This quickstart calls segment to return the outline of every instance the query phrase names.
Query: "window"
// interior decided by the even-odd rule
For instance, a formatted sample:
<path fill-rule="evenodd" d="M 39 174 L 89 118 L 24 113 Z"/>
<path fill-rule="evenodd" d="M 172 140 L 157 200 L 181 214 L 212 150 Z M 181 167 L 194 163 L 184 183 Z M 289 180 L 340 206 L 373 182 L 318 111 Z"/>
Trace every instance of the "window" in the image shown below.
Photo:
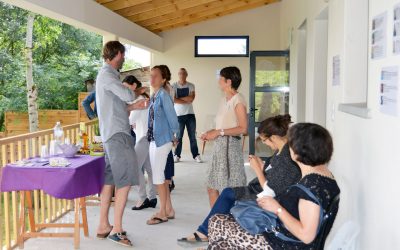
<path fill-rule="evenodd" d="M 195 57 L 249 57 L 249 36 L 195 36 Z"/>

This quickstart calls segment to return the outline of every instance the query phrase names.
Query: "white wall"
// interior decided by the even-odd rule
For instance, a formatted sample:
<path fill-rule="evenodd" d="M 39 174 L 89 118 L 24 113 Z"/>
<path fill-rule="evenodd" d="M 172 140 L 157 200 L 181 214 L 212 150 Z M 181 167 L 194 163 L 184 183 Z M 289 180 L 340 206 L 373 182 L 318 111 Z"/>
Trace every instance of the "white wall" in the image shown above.
<path fill-rule="evenodd" d="M 249 58 L 194 58 L 194 36 L 199 35 L 250 35 L 250 51 L 255 50 L 276 50 L 279 46 L 279 22 L 280 4 L 272 4 L 260 8 L 222 17 L 217 19 L 195 24 L 188 27 L 178 29 L 163 33 L 164 43 L 164 53 L 157 53 L 153 54 L 153 65 L 160 64 L 165 64 L 169 66 L 173 75 L 173 81 L 177 81 L 177 75 L 179 67 L 185 67 L 189 74 L 188 81 L 196 83 L 196 99 L 194 104 L 197 120 L 198 132 L 204 131 L 207 115 L 216 114 L 216 110 L 221 96 L 217 83 L 216 71 L 224 67 L 233 65 L 239 67 L 241 71 L 243 79 L 239 91 L 245 95 L 248 102 L 249 90 Z M 184 148 L 188 146 L 187 139 L 184 143 Z"/>
<path fill-rule="evenodd" d="M 312 95 L 315 83 L 313 78 L 315 51 L 312 42 L 315 37 L 314 27 L 315 19 L 325 7 L 329 7 L 328 47 L 327 116 L 327 126 L 333 135 L 335 147 L 334 157 L 330 166 L 336 177 L 342 190 L 339 214 L 332 232 L 331 237 L 345 221 L 352 220 L 358 223 L 362 229 L 358 241 L 359 245 L 358 249 L 400 249 L 400 230 L 398 226 L 400 215 L 397 211 L 400 206 L 400 189 L 396 185 L 400 176 L 398 145 L 400 138 L 400 118 L 395 118 L 379 113 L 378 99 L 380 68 L 384 65 L 399 65 L 399 58 L 391 56 L 386 60 L 369 61 L 368 81 L 366 85 L 360 87 L 362 80 L 367 81 L 367 74 L 363 72 L 362 66 L 354 68 L 354 60 L 363 56 L 362 50 L 356 51 L 349 55 L 348 50 L 353 44 L 358 35 L 349 31 L 355 27 L 348 24 L 352 20 L 356 20 L 361 17 L 356 15 L 354 9 L 357 5 L 351 7 L 354 0 L 330 0 L 328 5 L 324 0 L 284 0 L 281 4 L 281 48 L 286 48 L 288 43 L 288 30 L 295 29 L 307 18 L 307 88 L 307 96 Z M 337 111 L 338 103 L 361 100 L 350 92 L 368 88 L 368 106 L 371 110 L 371 119 L 365 119 Z M 340 55 L 342 60 L 342 84 L 338 87 L 332 87 L 332 58 L 336 55 Z M 397 0 L 370 0 L 370 17 L 392 8 Z M 313 121 L 313 105 L 307 105 L 306 115 L 307 121 Z M 297 48 L 296 35 L 291 47 L 291 61 L 297 61 L 296 54 L 292 52 Z M 291 85 L 296 85 L 296 75 L 291 78 Z M 388 38 L 392 29 L 388 28 Z M 388 18 L 392 18 L 391 11 Z M 390 54 L 390 45 L 387 52 Z M 351 84 L 358 80 L 356 85 Z M 291 111 L 296 112 L 294 107 Z"/>

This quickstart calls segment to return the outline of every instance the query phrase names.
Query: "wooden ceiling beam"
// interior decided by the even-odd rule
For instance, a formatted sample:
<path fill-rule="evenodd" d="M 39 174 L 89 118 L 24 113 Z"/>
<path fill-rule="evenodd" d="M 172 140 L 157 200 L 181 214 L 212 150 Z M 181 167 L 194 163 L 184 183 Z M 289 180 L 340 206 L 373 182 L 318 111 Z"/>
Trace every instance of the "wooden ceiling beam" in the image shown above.
<path fill-rule="evenodd" d="M 150 11 L 152 11 L 156 9 L 161 8 L 178 3 L 184 1 L 188 1 L 186 0 L 151 0 L 153 1 L 148 1 L 144 3 L 136 5 L 133 5 L 129 7 L 117 10 L 116 13 L 117 13 L 125 17 L 127 17 Z"/>
<path fill-rule="evenodd" d="M 278 2 L 280 0 L 248 0 L 248 4 L 243 4 L 243 3 L 227 6 L 223 8 L 218 8 L 213 10 L 205 11 L 202 13 L 198 13 L 194 15 L 186 16 L 182 18 L 179 18 L 165 22 L 156 25 L 152 25 L 146 28 L 155 33 L 157 33 L 176 28 L 185 26 L 207 20 L 227 15 L 234 13 L 251 9 L 263 6 L 274 2 Z M 216 10 L 219 9 L 219 11 Z"/>
<path fill-rule="evenodd" d="M 193 8 L 195 7 L 213 3 L 214 2 L 218 2 L 220 3 L 226 1 L 224 0 L 201 0 L 197 1 L 189 0 L 191 1 L 184 0 L 184 1 L 169 5 L 149 11 L 130 16 L 124 16 L 126 17 L 130 20 L 135 22 L 142 21 L 150 19 L 159 17 L 165 15 L 175 13 L 182 10 Z"/>
<path fill-rule="evenodd" d="M 122 9 L 147 3 L 152 2 L 151 0 L 114 0 L 114 1 L 103 3 L 102 5 L 113 11 L 121 10 Z"/>
<path fill-rule="evenodd" d="M 158 16 L 153 18 L 142 21 L 136 21 L 129 18 L 129 19 L 133 21 L 139 25 L 145 27 L 158 24 L 172 20 L 180 18 L 187 16 L 189 16 L 206 11 L 208 11 L 214 9 L 220 8 L 223 6 L 227 6 L 240 2 L 246 2 L 246 0 L 216 0 L 218 1 L 213 1 L 208 4 L 205 4 L 186 9 L 181 9 L 172 13 L 167 14 Z"/>
<path fill-rule="evenodd" d="M 112 0 L 96 0 L 96 2 L 100 4 L 103 4 L 114 1 Z"/>

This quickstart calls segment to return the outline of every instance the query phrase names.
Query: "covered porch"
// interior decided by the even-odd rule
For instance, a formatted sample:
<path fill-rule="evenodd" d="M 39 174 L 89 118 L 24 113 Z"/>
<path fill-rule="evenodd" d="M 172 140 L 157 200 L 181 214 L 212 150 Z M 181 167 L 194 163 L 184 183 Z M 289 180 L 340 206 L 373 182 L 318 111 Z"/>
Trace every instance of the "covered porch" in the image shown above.
<path fill-rule="evenodd" d="M 398 149 L 400 122 L 400 97 L 396 91 L 396 109 L 388 112 L 385 106 L 381 78 L 386 67 L 399 68 L 399 46 L 393 31 L 399 24 L 394 10 L 399 4 L 397 0 L 250 0 L 203 0 L 199 1 L 183 0 L 95 0 L 1 0 L 8 3 L 102 35 L 104 42 L 115 40 L 149 50 L 152 54 L 151 65 L 165 64 L 170 67 L 174 81 L 180 68 L 185 67 L 189 73 L 189 81 L 196 83 L 196 98 L 195 107 L 199 134 L 209 127 L 209 119 L 215 114 L 221 94 L 217 89 L 217 76 L 220 69 L 233 64 L 241 69 L 243 81 L 239 90 L 247 99 L 249 111 L 255 114 L 262 104 L 256 100 L 272 99 L 273 95 L 261 94 L 257 98 L 257 77 L 251 72 L 278 67 L 274 59 L 260 57 L 260 68 L 250 62 L 252 52 L 281 52 L 286 55 L 284 64 L 289 72 L 283 92 L 274 88 L 270 91 L 283 96 L 274 114 L 289 113 L 295 122 L 311 122 L 320 124 L 329 130 L 334 140 L 334 155 L 329 167 L 341 188 L 340 209 L 326 244 L 330 245 L 348 222 L 354 223 L 360 231 L 354 234 L 350 231 L 356 249 L 400 249 L 399 230 L 396 223 L 400 218 L 396 210 L 400 206 L 398 182 L 400 156 Z M 204 180 L 212 146 L 207 144 L 203 164 L 194 163 L 186 153 L 182 162 L 176 165 L 176 189 L 172 194 L 177 216 L 174 222 L 153 227 L 145 225 L 145 221 L 153 213 L 152 209 L 137 212 L 130 209 L 137 199 L 136 192 L 131 192 L 125 212 L 124 225 L 136 249 L 180 249 L 175 240 L 193 231 L 210 209 Z M 250 56 L 238 57 L 195 57 L 195 36 L 248 36 Z M 0 139 L 0 167 L 24 158 L 37 156 L 41 145 L 49 145 L 53 131 L 47 130 L 10 138 Z M 0 201 L 0 249 L 18 248 L 18 236 L 20 204 L 20 192 L 4 192 Z M 44 221 L 72 222 L 73 218 L 73 207 L 71 201 L 55 199 L 39 191 L 35 191 L 32 196 L 35 206 L 44 205 L 35 211 L 35 218 Z M 96 240 L 95 235 L 99 211 L 95 198 L 88 197 L 87 206 L 90 237 L 81 236 L 80 249 L 102 249 L 119 248 L 109 242 Z M 73 249 L 72 239 L 39 238 L 26 240 L 24 249 Z M 386 18 L 384 34 L 387 43 L 379 55 L 373 52 L 375 21 L 380 14 Z M 249 153 L 264 154 L 264 149 L 256 151 L 254 136 L 246 140 L 244 151 L 245 160 Z M 65 135 L 75 141 L 79 124 L 64 127 Z M 253 173 L 246 165 L 247 180 L 251 180 Z M 252 121 L 251 133 L 257 128 L 257 121 Z M 184 150 L 188 151 L 188 141 L 185 135 Z M 89 121 L 87 125 L 92 138 L 92 125 Z"/>

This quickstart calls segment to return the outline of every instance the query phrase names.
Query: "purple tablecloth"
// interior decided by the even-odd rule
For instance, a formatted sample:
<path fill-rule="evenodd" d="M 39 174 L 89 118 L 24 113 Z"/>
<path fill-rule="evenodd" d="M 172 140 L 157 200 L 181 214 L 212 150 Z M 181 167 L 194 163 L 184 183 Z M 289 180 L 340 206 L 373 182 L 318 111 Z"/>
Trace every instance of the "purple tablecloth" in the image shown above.
<path fill-rule="evenodd" d="M 16 191 L 42 190 L 46 193 L 54 197 L 62 199 L 72 199 L 100 193 L 104 182 L 104 174 L 105 162 L 104 157 L 97 157 L 85 155 L 80 155 L 74 158 L 67 158 L 71 165 L 64 167 L 41 166 L 40 164 L 28 167 L 24 166 L 20 166 L 8 165 L 3 168 L 0 177 L 0 188 L 1 192 Z"/>

